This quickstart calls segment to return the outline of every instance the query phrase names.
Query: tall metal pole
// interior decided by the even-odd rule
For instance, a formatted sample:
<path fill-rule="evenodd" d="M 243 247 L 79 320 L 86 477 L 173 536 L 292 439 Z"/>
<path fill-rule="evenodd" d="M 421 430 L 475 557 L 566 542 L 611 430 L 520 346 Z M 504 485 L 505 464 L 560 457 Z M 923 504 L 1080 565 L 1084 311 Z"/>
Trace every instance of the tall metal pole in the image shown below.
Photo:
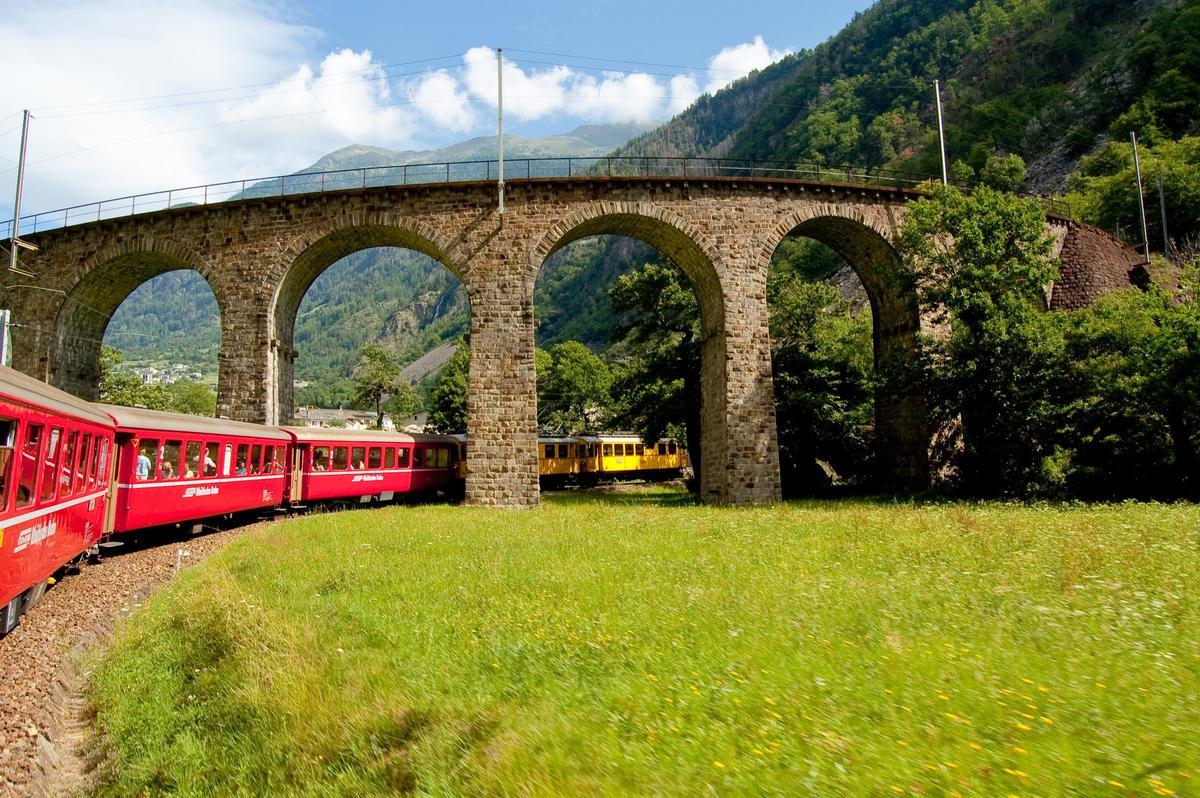
<path fill-rule="evenodd" d="M 1164 253 L 1168 256 L 1172 255 L 1172 250 L 1169 236 L 1167 214 L 1165 199 L 1163 179 L 1160 175 L 1157 180 L 1158 193 L 1160 202 L 1160 208 L 1162 229 L 1164 246 Z"/>
<path fill-rule="evenodd" d="M 8 366 L 8 348 L 10 311 L 7 309 L 0 309 L 0 365 Z"/>
<path fill-rule="evenodd" d="M 498 70 L 497 76 L 498 80 L 498 212 L 503 215 L 504 209 L 504 192 L 505 188 L 504 177 L 504 142 L 503 119 L 503 61 L 502 48 L 497 48 Z"/>
<path fill-rule="evenodd" d="M 943 185 L 948 185 L 948 171 L 943 113 L 940 91 L 940 80 L 935 79 L 935 92 L 939 134 L 942 170 Z"/>
<path fill-rule="evenodd" d="M 27 109 L 23 113 L 23 122 L 17 173 L 13 217 L 11 232 L 10 247 L 9 270 L 17 269 L 17 254 L 19 235 L 19 224 L 25 161 L 30 113 Z"/>
<path fill-rule="evenodd" d="M 1145 209 L 1142 179 L 1136 132 L 1135 130 L 1131 135 L 1134 157 L 1140 219 L 1143 238 L 1144 254 L 1147 263 L 1150 263 L 1150 252 L 1148 240 L 1148 230 Z"/>

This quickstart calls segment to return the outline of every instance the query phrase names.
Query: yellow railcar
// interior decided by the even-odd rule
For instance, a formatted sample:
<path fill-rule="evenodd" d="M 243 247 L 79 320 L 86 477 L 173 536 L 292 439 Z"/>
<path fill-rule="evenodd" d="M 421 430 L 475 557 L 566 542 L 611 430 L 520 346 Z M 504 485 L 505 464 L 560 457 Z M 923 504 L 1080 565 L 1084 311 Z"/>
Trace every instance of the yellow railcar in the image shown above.
<path fill-rule="evenodd" d="M 579 439 L 586 444 L 591 455 L 589 459 L 590 468 L 597 479 L 646 479 L 650 480 L 679 478 L 686 463 L 686 452 L 674 439 L 666 438 L 647 446 L 639 437 L 629 434 L 603 434 L 596 436 L 585 436 Z"/>

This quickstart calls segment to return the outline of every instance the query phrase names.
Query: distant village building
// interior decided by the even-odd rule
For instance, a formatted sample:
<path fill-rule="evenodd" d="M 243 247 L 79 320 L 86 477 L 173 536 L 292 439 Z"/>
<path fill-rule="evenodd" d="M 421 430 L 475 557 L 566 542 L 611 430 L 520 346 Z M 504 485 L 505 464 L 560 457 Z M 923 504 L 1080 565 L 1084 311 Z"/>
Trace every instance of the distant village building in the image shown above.
<path fill-rule="evenodd" d="M 295 424 L 300 426 L 324 428 L 336 427 L 351 429 L 366 429 L 373 428 L 376 419 L 375 412 L 368 410 L 338 409 L 308 407 L 297 407 L 294 416 Z M 382 427 L 386 430 L 395 430 L 392 420 L 385 415 Z"/>

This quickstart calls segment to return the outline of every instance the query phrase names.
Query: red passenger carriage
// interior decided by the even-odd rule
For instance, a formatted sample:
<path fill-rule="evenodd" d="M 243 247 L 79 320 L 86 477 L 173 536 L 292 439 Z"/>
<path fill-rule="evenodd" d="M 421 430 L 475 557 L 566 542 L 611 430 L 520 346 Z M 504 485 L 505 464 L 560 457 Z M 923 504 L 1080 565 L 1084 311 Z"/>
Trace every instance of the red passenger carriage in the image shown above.
<path fill-rule="evenodd" d="M 118 533 L 171 524 L 197 524 L 202 520 L 255 509 L 280 506 L 286 498 L 288 450 L 291 438 L 277 428 L 212 418 L 108 405 L 97 405 L 116 421 L 118 450 L 112 530 Z"/>
<path fill-rule="evenodd" d="M 113 440 L 113 421 L 91 404 L 13 370 L 0 366 L 0 635 L 13 629 L 22 613 L 42 596 L 49 577 L 59 568 L 91 549 L 104 533 L 109 456 Z"/>
<path fill-rule="evenodd" d="M 458 441 L 451 436 L 407 434 L 380 431 L 291 427 L 282 427 L 291 437 L 294 449 L 292 472 L 291 501 L 301 503 L 345 499 L 389 501 L 399 494 L 425 494 L 446 490 L 457 471 Z"/>

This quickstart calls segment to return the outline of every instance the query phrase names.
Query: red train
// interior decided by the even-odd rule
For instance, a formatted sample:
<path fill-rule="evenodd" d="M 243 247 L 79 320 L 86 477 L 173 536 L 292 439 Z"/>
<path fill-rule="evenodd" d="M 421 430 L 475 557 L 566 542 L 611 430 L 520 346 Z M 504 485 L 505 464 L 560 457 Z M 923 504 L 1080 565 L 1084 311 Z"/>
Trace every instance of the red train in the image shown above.
<path fill-rule="evenodd" d="M 0 636 L 15 627 L 21 615 L 42 597 L 51 576 L 63 566 L 88 556 L 105 537 L 154 528 L 183 525 L 197 531 L 205 522 L 242 513 L 331 501 L 388 501 L 403 496 L 453 492 L 457 487 L 460 444 L 454 437 L 268 426 L 87 402 L 0 365 Z"/>

